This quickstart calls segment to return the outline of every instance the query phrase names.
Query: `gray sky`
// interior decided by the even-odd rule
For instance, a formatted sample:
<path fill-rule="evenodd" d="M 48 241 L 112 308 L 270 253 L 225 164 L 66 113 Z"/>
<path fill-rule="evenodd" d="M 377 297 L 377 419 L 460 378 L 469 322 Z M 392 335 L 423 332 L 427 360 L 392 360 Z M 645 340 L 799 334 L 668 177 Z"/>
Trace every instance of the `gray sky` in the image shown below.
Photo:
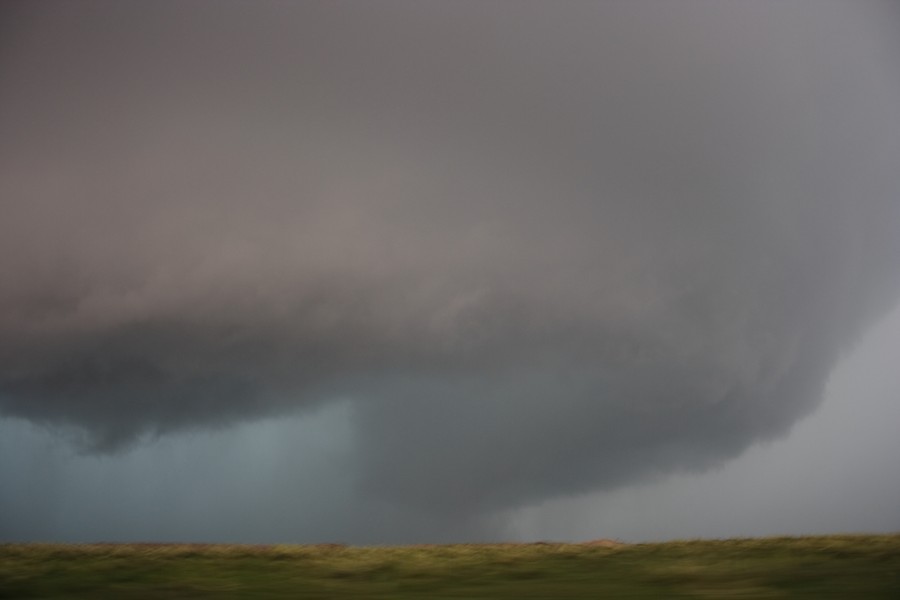
<path fill-rule="evenodd" d="M 320 2 L 29 2 L 4 4 L 0 46 L 0 537 L 5 539 L 403 542 L 532 538 L 617 536 L 631 539 L 899 528 L 893 434 L 900 383 L 883 357 L 900 350 L 895 307 L 900 299 L 900 74 L 900 19 L 889 2 L 637 2 Z"/>

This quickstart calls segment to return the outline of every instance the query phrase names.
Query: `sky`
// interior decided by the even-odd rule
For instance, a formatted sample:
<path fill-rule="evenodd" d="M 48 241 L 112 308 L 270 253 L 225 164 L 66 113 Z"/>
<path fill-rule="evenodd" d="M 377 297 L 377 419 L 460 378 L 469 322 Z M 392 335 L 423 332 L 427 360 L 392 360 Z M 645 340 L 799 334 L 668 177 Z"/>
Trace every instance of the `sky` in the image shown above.
<path fill-rule="evenodd" d="M 5 2 L 0 27 L 0 540 L 404 543 L 614 537 L 626 540 L 900 530 L 897 423 L 900 379 L 891 357 L 900 355 L 900 16 L 896 3 L 870 1 L 636 1 L 132 2 Z"/>

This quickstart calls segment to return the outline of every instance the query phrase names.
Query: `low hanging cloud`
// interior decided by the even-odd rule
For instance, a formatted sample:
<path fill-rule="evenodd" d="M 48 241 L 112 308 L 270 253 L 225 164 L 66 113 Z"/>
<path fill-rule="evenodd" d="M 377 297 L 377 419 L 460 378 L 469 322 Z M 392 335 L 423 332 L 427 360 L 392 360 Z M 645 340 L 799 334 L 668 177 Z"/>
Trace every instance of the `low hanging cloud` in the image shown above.
<path fill-rule="evenodd" d="M 466 518 L 560 494 L 612 487 L 660 472 L 710 467 L 736 455 L 755 441 L 783 434 L 815 407 L 834 362 L 897 300 L 900 281 L 900 89 L 897 11 L 891 4 L 861 2 L 459 3 L 30 3 L 8 6 L 0 68 L 0 414 L 82 433 L 90 449 L 113 452 L 145 436 L 197 430 L 351 401 L 359 494 L 445 517 Z"/>

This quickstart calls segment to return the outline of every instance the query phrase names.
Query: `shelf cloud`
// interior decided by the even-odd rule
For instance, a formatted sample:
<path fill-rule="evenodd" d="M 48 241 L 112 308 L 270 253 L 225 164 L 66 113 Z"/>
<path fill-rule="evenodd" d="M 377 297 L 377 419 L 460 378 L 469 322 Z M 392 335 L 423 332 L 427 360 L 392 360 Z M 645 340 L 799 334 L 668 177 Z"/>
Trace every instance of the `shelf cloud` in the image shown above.
<path fill-rule="evenodd" d="M 664 471 L 704 469 L 738 455 L 755 441 L 779 436 L 816 407 L 831 368 L 873 322 L 896 304 L 900 282 L 900 98 L 898 13 L 888 2 L 616 2 L 589 3 L 417 2 L 376 3 L 24 3 L 7 5 L 0 64 L 0 414 L 60 429 L 86 451 L 114 453 L 145 437 L 186 433 L 346 402 L 352 407 L 356 493 L 456 521 L 559 495 L 618 486 Z"/>

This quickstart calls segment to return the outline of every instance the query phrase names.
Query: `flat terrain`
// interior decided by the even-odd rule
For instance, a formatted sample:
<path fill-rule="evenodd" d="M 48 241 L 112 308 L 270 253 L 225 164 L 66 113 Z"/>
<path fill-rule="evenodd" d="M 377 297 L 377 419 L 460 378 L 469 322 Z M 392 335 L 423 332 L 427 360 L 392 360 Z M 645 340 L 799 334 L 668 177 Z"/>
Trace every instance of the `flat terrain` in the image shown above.
<path fill-rule="evenodd" d="M 477 599 L 500 598 L 801 598 L 900 599 L 900 535 L 839 536 L 685 541 L 650 544 L 514 544 L 354 547 L 335 545 L 287 545 L 269 546 L 170 544 L 98 544 L 90 545 L 0 544 L 0 598 L 111 598 L 126 599 L 187 598 L 464 598 Z"/>

